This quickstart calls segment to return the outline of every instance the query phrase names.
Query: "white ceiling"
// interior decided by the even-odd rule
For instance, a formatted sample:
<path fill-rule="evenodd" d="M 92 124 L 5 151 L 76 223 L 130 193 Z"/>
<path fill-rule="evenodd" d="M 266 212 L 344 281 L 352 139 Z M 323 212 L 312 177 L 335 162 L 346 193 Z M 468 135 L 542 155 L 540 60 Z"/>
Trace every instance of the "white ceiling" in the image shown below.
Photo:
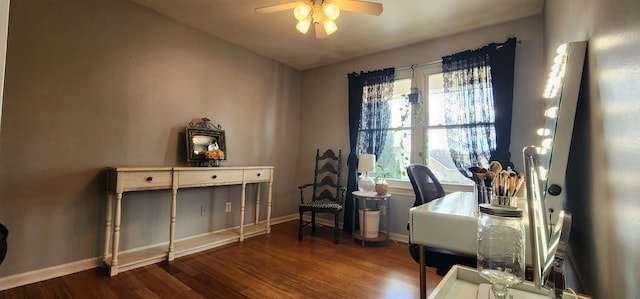
<path fill-rule="evenodd" d="M 130 0 L 217 37 L 288 65 L 299 70 L 305 70 L 351 59 L 368 54 L 416 43 L 423 41 L 542 13 L 544 0 L 369 0 L 373 2 L 382 3 L 384 10 L 380 16 L 344 11 L 336 21 L 339 30 L 325 39 L 316 39 L 312 28 L 305 36 L 294 29 L 297 22 L 291 10 L 267 14 L 256 14 L 254 8 L 289 2 L 294 0 Z"/>

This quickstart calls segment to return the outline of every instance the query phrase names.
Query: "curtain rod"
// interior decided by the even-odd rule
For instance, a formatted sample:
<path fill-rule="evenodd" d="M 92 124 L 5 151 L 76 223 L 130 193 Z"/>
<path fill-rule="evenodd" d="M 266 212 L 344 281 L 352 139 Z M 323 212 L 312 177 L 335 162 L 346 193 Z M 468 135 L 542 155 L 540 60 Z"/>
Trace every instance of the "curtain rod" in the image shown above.
<path fill-rule="evenodd" d="M 414 64 L 410 66 L 406 67 L 398 68 L 394 69 L 397 71 L 402 71 L 410 69 L 414 69 L 442 63 L 442 59 L 440 59 L 438 60 L 420 64 Z M 521 40 L 517 40 L 516 43 L 518 44 L 522 44 L 522 42 Z M 501 43 L 500 45 L 499 43 L 499 47 L 500 47 L 505 43 Z"/>
<path fill-rule="evenodd" d="M 442 63 L 442 59 L 438 60 L 425 63 L 420 64 L 416 64 L 406 67 L 398 68 L 394 69 L 397 71 L 401 71 L 414 68 L 413 69 L 429 66 Z"/>

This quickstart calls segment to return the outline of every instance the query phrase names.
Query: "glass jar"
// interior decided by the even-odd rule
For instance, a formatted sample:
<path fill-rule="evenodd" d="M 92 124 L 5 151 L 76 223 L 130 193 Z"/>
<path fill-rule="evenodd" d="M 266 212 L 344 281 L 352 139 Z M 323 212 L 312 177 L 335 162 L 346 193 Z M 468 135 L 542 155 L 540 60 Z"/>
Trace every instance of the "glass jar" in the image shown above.
<path fill-rule="evenodd" d="M 521 209 L 509 206 L 486 204 L 481 204 L 478 225 L 477 238 L 478 236 L 477 268 L 480 276 L 491 282 L 493 291 L 497 298 L 505 298 L 508 288 L 522 283 L 525 272 L 525 228 L 522 219 L 523 213 Z"/>

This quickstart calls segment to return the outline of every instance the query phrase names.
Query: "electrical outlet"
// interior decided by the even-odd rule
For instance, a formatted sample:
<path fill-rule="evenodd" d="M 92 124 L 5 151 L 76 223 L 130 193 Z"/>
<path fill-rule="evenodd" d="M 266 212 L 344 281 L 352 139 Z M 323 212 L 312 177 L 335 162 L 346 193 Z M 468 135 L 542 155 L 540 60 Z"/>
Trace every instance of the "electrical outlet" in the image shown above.
<path fill-rule="evenodd" d="M 231 202 L 226 202 L 225 211 L 227 213 L 231 212 Z"/>
<path fill-rule="evenodd" d="M 207 208 L 205 206 L 201 206 L 201 216 L 207 216 Z"/>

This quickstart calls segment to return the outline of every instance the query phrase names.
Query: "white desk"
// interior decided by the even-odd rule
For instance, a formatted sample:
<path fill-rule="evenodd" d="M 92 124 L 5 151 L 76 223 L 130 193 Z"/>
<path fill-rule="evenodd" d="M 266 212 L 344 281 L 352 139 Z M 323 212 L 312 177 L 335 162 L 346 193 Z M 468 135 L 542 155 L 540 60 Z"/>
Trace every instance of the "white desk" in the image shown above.
<path fill-rule="evenodd" d="M 449 250 L 460 253 L 473 256 L 477 255 L 477 234 L 478 204 L 473 192 L 455 192 L 420 206 L 411 208 L 409 213 L 410 225 L 410 238 L 414 244 Z M 425 264 L 422 247 L 421 249 L 420 274 L 422 296 L 426 296 L 426 286 L 424 286 L 426 275 L 424 270 Z M 524 231 L 528 232 L 528 215 L 526 205 L 526 199 L 518 199 L 518 207 L 523 209 L 523 220 L 526 227 Z M 526 255 L 527 264 L 531 265 L 531 246 L 526 246 Z M 527 232 L 526 244 L 530 244 L 531 237 Z"/>
<path fill-rule="evenodd" d="M 243 241 L 246 235 L 264 232 L 270 233 L 271 199 L 274 166 L 252 166 L 250 167 L 217 167 L 213 168 L 203 167 L 111 167 L 107 168 L 107 209 L 105 215 L 105 240 L 102 259 L 104 263 L 110 267 L 110 275 L 115 276 L 118 272 L 165 260 L 171 261 L 178 255 L 184 255 L 226 244 L 236 241 Z M 242 189 L 240 213 L 240 226 L 237 232 L 229 230 L 202 235 L 179 242 L 174 242 L 176 214 L 177 190 L 184 188 L 215 186 L 221 185 L 241 185 Z M 172 189 L 171 203 L 169 241 L 168 249 L 162 246 L 136 250 L 120 255 L 118 251 L 121 226 L 121 204 L 124 192 L 134 191 L 157 190 Z M 245 191 L 247 183 L 258 183 L 255 221 L 252 226 L 244 226 L 245 198 Z M 266 225 L 259 225 L 260 183 L 268 183 L 268 195 Z M 114 192 L 116 200 L 113 207 L 113 196 Z M 111 252 L 108 251 L 111 240 Z M 113 231 L 112 228 L 112 213 L 113 215 Z"/>

